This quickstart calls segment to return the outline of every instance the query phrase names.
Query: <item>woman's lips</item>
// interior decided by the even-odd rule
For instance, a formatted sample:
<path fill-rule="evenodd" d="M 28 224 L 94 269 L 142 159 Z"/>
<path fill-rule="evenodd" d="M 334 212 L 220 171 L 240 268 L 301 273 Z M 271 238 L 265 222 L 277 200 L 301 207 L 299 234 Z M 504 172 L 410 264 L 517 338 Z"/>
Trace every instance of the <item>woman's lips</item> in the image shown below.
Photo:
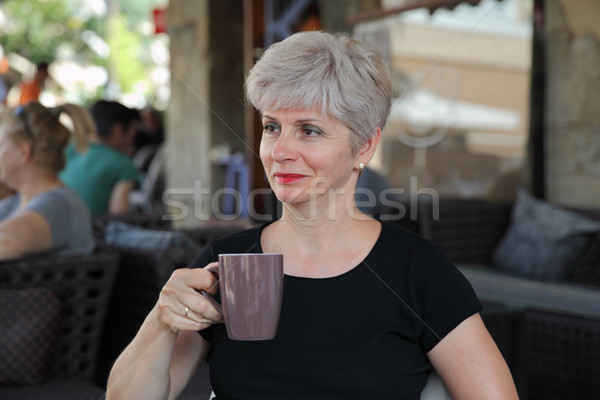
<path fill-rule="evenodd" d="M 287 184 L 296 182 L 305 177 L 306 176 L 301 174 L 281 173 L 275 173 L 274 176 L 275 180 L 279 183 L 283 184 Z"/>

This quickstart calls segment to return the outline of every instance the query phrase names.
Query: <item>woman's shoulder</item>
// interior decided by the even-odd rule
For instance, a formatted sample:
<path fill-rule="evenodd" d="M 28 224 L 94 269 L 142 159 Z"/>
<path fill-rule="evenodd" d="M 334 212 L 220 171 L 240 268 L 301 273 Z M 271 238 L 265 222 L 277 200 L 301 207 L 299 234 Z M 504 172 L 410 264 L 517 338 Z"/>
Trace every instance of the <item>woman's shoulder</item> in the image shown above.
<path fill-rule="evenodd" d="M 0 200 L 0 221 L 4 219 L 14 212 L 19 206 L 20 197 L 18 194 L 14 194 Z"/>
<path fill-rule="evenodd" d="M 15 193 L 1 199 L 0 200 L 0 206 L 5 207 L 11 206 L 15 204 L 18 204 L 19 202 L 20 197 L 18 193 Z"/>
<path fill-rule="evenodd" d="M 209 244 L 213 249 L 219 253 L 255 253 L 261 251 L 260 242 L 260 234 L 264 226 L 257 226 L 255 227 L 247 228 L 217 239 L 213 241 Z"/>
<path fill-rule="evenodd" d="M 440 268 L 446 268 L 452 264 L 439 245 L 397 224 L 386 222 L 382 222 L 382 233 L 376 247 L 375 257 L 381 264 L 395 267 L 400 267 L 404 270 L 409 270 L 418 275 L 427 271 L 431 273 Z"/>
<path fill-rule="evenodd" d="M 194 261 L 190 265 L 191 268 L 201 268 L 218 259 L 218 254 L 233 253 L 258 253 L 262 251 L 260 245 L 260 234 L 262 227 L 258 226 L 238 231 L 219 238 L 214 240 L 210 240 L 204 249 Z"/>
<path fill-rule="evenodd" d="M 80 210 L 85 214 L 89 213 L 86 205 L 76 192 L 68 186 L 59 186 L 59 187 L 43 192 L 31 200 L 29 208 L 50 207 L 60 208 L 64 211 L 67 211 L 72 213 Z M 79 218 L 81 215 L 77 215 Z"/>
<path fill-rule="evenodd" d="M 78 198 L 77 193 L 72 189 L 65 185 L 63 185 L 46 191 L 41 193 L 33 199 L 55 199 L 65 201 L 69 201 L 74 198 Z"/>
<path fill-rule="evenodd" d="M 429 252 L 440 249 L 438 245 L 432 242 L 419 234 L 393 222 L 387 221 L 381 221 L 382 225 L 382 233 L 380 239 L 383 243 L 393 248 L 397 248 L 403 251 L 410 249 L 417 251 Z"/>

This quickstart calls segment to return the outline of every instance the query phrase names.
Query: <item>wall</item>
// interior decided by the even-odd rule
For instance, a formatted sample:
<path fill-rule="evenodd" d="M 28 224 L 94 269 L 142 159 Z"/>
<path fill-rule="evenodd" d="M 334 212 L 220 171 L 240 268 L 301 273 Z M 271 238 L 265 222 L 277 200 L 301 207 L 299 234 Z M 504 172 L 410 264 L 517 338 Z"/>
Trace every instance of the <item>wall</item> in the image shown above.
<path fill-rule="evenodd" d="M 600 3 L 596 0 L 562 0 L 560 1 L 545 1 L 546 79 L 546 172 L 547 197 L 550 201 L 565 205 L 588 207 L 600 207 L 600 26 L 597 21 L 600 14 Z"/>

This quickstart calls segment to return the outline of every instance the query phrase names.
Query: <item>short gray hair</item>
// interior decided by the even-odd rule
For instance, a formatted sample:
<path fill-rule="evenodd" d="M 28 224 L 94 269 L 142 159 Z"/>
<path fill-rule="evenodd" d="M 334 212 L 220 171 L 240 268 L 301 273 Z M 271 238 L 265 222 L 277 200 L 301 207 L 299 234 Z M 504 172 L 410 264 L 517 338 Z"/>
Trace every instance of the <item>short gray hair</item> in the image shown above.
<path fill-rule="evenodd" d="M 356 153 L 364 143 L 374 135 L 377 127 L 384 128 L 390 111 L 391 103 L 391 81 L 389 72 L 382 57 L 346 35 L 312 31 L 297 33 L 280 42 L 269 47 L 251 70 L 246 80 L 247 97 L 251 104 L 262 113 L 267 109 L 296 109 L 303 110 L 316 109 L 324 114 L 335 118 L 350 129 L 352 150 Z"/>

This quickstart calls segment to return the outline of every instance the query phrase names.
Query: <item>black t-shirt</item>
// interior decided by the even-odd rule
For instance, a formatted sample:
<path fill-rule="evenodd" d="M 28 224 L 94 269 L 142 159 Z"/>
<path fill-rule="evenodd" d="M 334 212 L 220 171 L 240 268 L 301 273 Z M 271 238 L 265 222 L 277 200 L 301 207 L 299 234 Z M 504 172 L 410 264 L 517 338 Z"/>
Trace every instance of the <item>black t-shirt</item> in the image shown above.
<path fill-rule="evenodd" d="M 447 334 L 465 319 L 479 311 L 481 306 L 470 284 L 444 255 L 439 247 L 396 225 L 383 222 L 380 237 L 364 261 L 351 270 L 339 276 L 321 279 L 285 276 L 282 307 L 276 339 L 263 341 L 229 341 L 224 324 L 213 325 L 199 333 L 213 345 L 207 359 L 210 366 L 211 383 L 218 400 L 243 399 L 296 399 L 300 400 L 313 399 L 419 399 L 431 367 L 426 354 Z M 260 238 L 263 226 L 245 231 L 214 242 L 193 262 L 191 267 L 202 267 L 218 259 L 219 253 L 261 253 Z"/>

